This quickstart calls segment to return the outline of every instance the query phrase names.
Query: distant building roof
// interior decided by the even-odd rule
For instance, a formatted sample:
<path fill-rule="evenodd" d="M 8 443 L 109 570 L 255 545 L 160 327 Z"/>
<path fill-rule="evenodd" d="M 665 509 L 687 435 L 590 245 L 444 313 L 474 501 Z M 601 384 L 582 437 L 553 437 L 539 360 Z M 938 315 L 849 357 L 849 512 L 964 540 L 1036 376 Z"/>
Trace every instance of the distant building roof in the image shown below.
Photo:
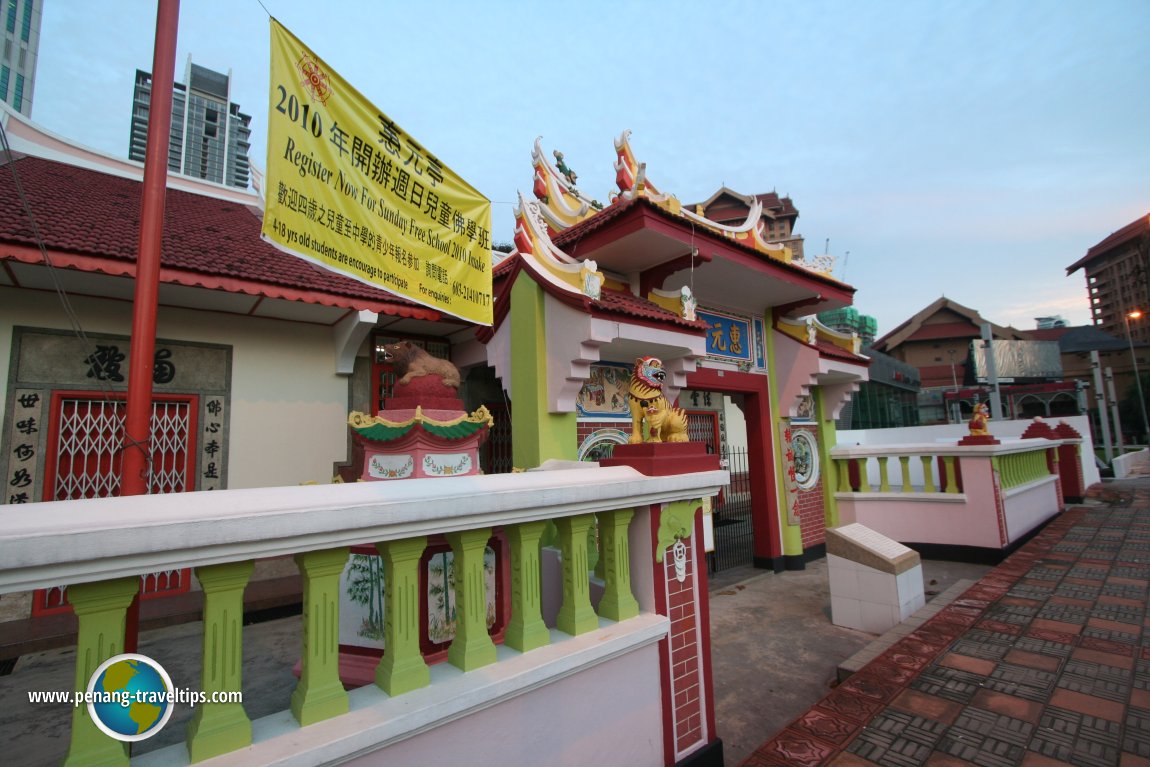
<path fill-rule="evenodd" d="M 755 200 L 761 201 L 764 211 L 769 213 L 772 218 L 798 217 L 799 213 L 790 197 L 785 196 L 781 197 L 775 192 L 745 195 L 723 186 L 705 201 L 687 206 L 693 208 L 697 205 L 707 209 L 724 197 L 728 197 L 749 208 Z"/>
<path fill-rule="evenodd" d="M 1124 340 L 1116 337 L 1093 325 L 1078 326 L 1052 329 L 1048 331 L 1030 331 L 1030 335 L 1037 340 L 1057 340 L 1061 353 L 1080 353 L 1092 351 L 1103 351 L 1122 350 L 1128 348 L 1128 343 Z M 1063 331 L 1059 334 L 1054 337 L 1054 331 Z"/>
<path fill-rule="evenodd" d="M 978 328 L 987 321 L 976 311 L 943 296 L 914 315 L 874 342 L 873 347 L 887 353 L 908 340 L 928 340 L 940 338 L 977 337 L 979 333 Z M 1016 340 L 1026 338 L 1024 333 L 1012 327 L 990 323 L 993 336 L 1000 339 Z M 948 311 L 959 316 L 961 320 L 943 323 L 926 323 L 930 318 L 943 311 Z"/>
<path fill-rule="evenodd" d="M 1095 245 L 1091 247 L 1083 257 L 1067 268 L 1067 275 L 1072 274 L 1095 259 L 1104 256 L 1110 251 L 1143 236 L 1150 236 L 1150 214 L 1146 214 L 1111 234 Z"/>

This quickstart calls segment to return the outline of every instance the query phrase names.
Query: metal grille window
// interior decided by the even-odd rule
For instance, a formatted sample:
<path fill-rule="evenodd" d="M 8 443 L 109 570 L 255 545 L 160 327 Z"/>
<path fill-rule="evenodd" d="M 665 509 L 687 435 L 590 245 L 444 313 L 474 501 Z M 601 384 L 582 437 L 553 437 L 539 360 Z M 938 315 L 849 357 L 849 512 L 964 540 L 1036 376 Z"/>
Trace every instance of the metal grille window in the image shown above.
<path fill-rule="evenodd" d="M 126 406 L 122 399 L 95 398 L 88 394 L 57 394 L 54 398 L 53 409 L 55 445 L 50 446 L 49 455 L 55 458 L 54 466 L 49 466 L 47 499 L 64 500 L 119 496 L 122 458 L 121 446 Z M 192 396 L 154 401 L 151 430 L 152 452 L 152 474 L 149 493 L 172 493 L 188 491 L 193 467 L 193 452 L 189 448 L 193 415 Z"/>
<path fill-rule="evenodd" d="M 52 401 L 52 421 L 45 485 L 45 500 L 70 500 L 119 496 L 123 453 L 122 445 L 126 404 L 122 397 L 109 399 L 91 392 L 55 392 Z M 153 402 L 151 427 L 152 469 L 149 492 L 153 494 L 176 493 L 194 489 L 194 475 L 197 396 L 156 396 Z M 191 580 L 189 569 L 177 569 L 144 574 L 141 578 L 140 597 L 145 598 L 188 592 Z M 68 610 L 66 585 L 35 591 L 33 603 L 34 616 Z"/>

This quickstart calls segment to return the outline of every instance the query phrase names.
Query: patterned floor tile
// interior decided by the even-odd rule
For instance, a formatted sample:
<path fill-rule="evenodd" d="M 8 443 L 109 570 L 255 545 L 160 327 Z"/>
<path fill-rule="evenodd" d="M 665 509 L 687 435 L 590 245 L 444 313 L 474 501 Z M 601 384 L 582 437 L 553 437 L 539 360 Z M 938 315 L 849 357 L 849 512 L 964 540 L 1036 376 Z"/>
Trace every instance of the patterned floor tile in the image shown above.
<path fill-rule="evenodd" d="M 937 697 L 961 703 L 968 703 L 983 686 L 986 677 L 965 671 L 932 665 L 910 683 L 909 688 Z"/>
<path fill-rule="evenodd" d="M 1091 614 L 1090 607 L 1077 604 L 1065 604 L 1052 601 L 1048 601 L 1044 607 L 1038 612 L 1036 618 L 1051 621 L 1058 622 L 1080 626 L 1085 625 Z"/>
<path fill-rule="evenodd" d="M 860 724 L 864 723 L 885 705 L 883 701 L 860 694 L 851 690 L 845 690 L 840 686 L 830 693 L 820 704 L 823 708 Z"/>
<path fill-rule="evenodd" d="M 1001 643 L 989 643 L 970 638 L 969 635 L 955 641 L 951 648 L 953 652 L 972 657 L 983 658 L 991 660 L 1000 660 L 1012 650 L 1013 642 Z M 1005 636 L 1013 640 L 1011 635 L 996 635 Z"/>
<path fill-rule="evenodd" d="M 1137 642 L 1136 638 L 1126 639 L 1134 635 L 1120 635 L 1116 636 L 1109 631 L 1106 636 L 1094 636 L 1095 632 L 1088 627 L 1078 645 L 1083 648 L 1127 656 L 1132 656 Z"/>
<path fill-rule="evenodd" d="M 1085 694 L 1125 703 L 1129 695 L 1134 674 L 1130 669 L 1114 667 L 1073 658 L 1067 662 L 1057 682 L 1058 687 Z"/>
<path fill-rule="evenodd" d="M 1135 659 L 1134 666 L 1133 687 L 1137 690 L 1141 690 L 1146 691 L 1150 690 L 1150 659 L 1145 658 Z"/>
<path fill-rule="evenodd" d="M 1125 707 L 1122 703 L 1061 688 L 1057 688 L 1050 697 L 1050 707 L 1063 709 L 1092 717 L 1117 723 L 1124 719 Z"/>
<path fill-rule="evenodd" d="M 845 744 L 858 728 L 856 724 L 837 715 L 833 712 L 816 706 L 793 723 L 790 728 L 809 734 L 828 744 L 840 747 Z"/>
<path fill-rule="evenodd" d="M 1150 758 L 1150 711 L 1133 708 L 1129 708 L 1126 714 L 1122 750 L 1143 758 Z"/>
<path fill-rule="evenodd" d="M 984 710 L 968 708 L 958 718 L 939 741 L 938 750 L 983 767 L 1013 767 L 1021 761 L 1036 725 Z"/>
<path fill-rule="evenodd" d="M 835 748 L 819 741 L 804 732 L 788 728 L 757 750 L 756 755 L 770 759 L 776 759 L 787 765 L 794 767 L 822 767 L 835 752 Z"/>
<path fill-rule="evenodd" d="M 846 750 L 884 767 L 918 767 L 926 762 L 938 741 L 946 730 L 947 725 L 900 711 L 888 710 L 875 717 Z"/>
<path fill-rule="evenodd" d="M 1027 630 L 1025 636 L 1029 638 L 1053 644 L 1072 645 L 1077 641 L 1074 633 L 1056 631 L 1039 627 L 1033 626 Z"/>
<path fill-rule="evenodd" d="M 1006 663 L 1000 663 L 984 685 L 988 689 L 1025 699 L 1040 702 L 1044 702 L 1049 699 L 1058 679 L 1056 674 L 1038 669 Z"/>
<path fill-rule="evenodd" d="M 1049 672 L 1057 672 L 1063 661 L 1057 656 L 1028 651 L 1017 648 L 1011 650 L 1004 656 L 1004 660 L 1014 665 L 1043 670 Z"/>
<path fill-rule="evenodd" d="M 971 701 L 972 706 L 1032 723 L 1036 723 L 1040 720 L 1044 707 L 1042 703 L 1023 699 L 1018 697 L 992 690 L 982 689 L 975 694 Z"/>
<path fill-rule="evenodd" d="M 1045 756 L 1087 767 L 1113 767 L 1118 763 L 1120 727 L 1118 723 L 1076 712 L 1049 707 L 1043 715 L 1038 728 L 1031 740 L 1028 748 Z"/>
<path fill-rule="evenodd" d="M 888 678 L 875 671 L 871 670 L 873 664 L 863 671 L 855 674 L 850 677 L 836 688 L 845 692 L 852 692 L 881 701 L 888 701 L 896 695 L 902 689 L 903 685 Z"/>

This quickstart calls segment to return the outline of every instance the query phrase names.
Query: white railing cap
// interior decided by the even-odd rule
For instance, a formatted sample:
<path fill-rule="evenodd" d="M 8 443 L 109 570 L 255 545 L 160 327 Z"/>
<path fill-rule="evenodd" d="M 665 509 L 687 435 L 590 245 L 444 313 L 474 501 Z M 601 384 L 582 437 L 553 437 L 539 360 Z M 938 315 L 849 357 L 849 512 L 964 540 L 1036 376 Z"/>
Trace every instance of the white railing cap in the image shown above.
<path fill-rule="evenodd" d="M 915 456 L 925 455 L 940 456 L 992 456 L 1048 449 L 1062 444 L 1063 440 L 1052 440 L 1044 438 L 1002 438 L 1002 443 L 995 445 L 958 445 L 955 440 L 938 441 L 929 443 L 888 444 L 866 445 L 835 445 L 829 453 L 832 458 L 844 458 Z"/>
<path fill-rule="evenodd" d="M 292 554 L 300 552 L 591 513 L 714 495 L 730 478 L 726 471 L 712 471 L 649 478 L 628 467 L 594 467 L 494 475 L 217 491 L 38 503 L 6 507 L 0 518 L 0 593 L 134 575 L 146 572 Z"/>

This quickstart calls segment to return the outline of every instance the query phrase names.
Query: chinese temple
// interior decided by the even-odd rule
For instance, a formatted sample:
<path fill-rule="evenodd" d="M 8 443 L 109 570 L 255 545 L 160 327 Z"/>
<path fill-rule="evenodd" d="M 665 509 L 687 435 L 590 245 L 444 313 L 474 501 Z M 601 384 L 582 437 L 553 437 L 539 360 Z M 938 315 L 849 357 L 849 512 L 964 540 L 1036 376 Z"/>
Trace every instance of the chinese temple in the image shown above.
<path fill-rule="evenodd" d="M 494 269 L 495 325 L 479 331 L 489 362 L 514 406 L 512 449 L 515 466 L 534 466 L 551 457 L 594 459 L 609 456 L 613 445 L 627 442 L 627 386 L 637 357 L 656 356 L 666 369 L 665 394 L 687 411 L 691 440 L 705 442 L 709 451 L 722 452 L 728 437 L 719 403 L 733 403 L 746 423 L 745 466 L 729 466 L 734 481 L 724 500 L 732 509 L 726 518 L 718 507 L 716 525 L 750 528 L 755 566 L 774 569 L 801 569 L 807 560 L 823 556 L 824 529 L 836 523 L 833 493 L 823 491 L 822 467 L 835 440 L 834 417 L 867 375 L 868 360 L 859 354 L 859 338 L 823 327 L 813 315 L 850 305 L 855 289 L 833 277 L 830 256 L 806 260 L 784 241 L 777 242 L 761 196 L 742 196 L 724 188 L 704 204 L 688 205 L 658 187 L 634 153 L 628 130 L 615 140 L 617 190 L 602 204 L 576 187 L 577 177 L 557 150 L 551 163 L 537 139 L 533 153 L 533 200 L 521 195 L 515 214 L 514 251 Z M 732 223 L 730 209 L 742 205 L 746 218 Z M 704 213 L 722 209 L 724 224 Z"/>

